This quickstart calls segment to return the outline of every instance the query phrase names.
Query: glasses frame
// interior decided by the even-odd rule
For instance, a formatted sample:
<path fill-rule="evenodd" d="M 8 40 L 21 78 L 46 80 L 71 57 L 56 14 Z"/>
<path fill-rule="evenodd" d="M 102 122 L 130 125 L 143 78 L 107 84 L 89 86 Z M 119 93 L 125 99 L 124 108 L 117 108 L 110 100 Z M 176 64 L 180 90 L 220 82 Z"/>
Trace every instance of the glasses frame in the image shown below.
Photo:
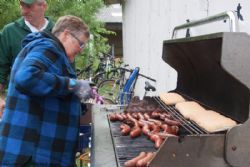
<path fill-rule="evenodd" d="M 70 35 L 77 40 L 81 50 L 85 47 L 85 43 L 83 42 L 78 38 L 71 32 L 69 32 Z"/>

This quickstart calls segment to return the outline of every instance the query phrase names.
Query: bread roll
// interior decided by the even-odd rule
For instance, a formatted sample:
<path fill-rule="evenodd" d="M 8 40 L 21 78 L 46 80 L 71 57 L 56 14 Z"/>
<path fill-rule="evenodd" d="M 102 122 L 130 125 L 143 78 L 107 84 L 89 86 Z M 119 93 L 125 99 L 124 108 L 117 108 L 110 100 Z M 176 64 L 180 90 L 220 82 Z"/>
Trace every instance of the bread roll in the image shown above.
<path fill-rule="evenodd" d="M 196 102 L 192 101 L 187 102 L 177 103 L 175 106 L 178 111 L 186 118 L 191 120 L 198 124 L 198 125 L 210 133 L 228 129 L 236 125 L 237 123 L 233 120 L 222 115 L 217 112 L 211 110 L 207 110 L 205 109 L 200 105 Z"/>
<path fill-rule="evenodd" d="M 204 128 L 206 131 L 211 132 L 215 132 L 219 131 L 226 130 L 238 124 L 233 120 L 218 113 L 214 111 L 210 110 L 206 110 L 203 114 L 199 114 L 199 117 L 194 117 L 194 119 L 193 121 L 197 123 L 200 127 Z"/>
<path fill-rule="evenodd" d="M 199 117 L 198 114 L 199 114 L 203 111 L 205 111 L 205 109 L 200 105 L 196 102 L 192 101 L 189 101 L 185 102 L 177 103 L 175 106 L 176 108 L 185 118 L 190 119 L 194 118 L 195 117 Z"/>
<path fill-rule="evenodd" d="M 160 95 L 160 99 L 167 105 L 175 105 L 175 104 L 180 102 L 184 102 L 185 100 L 182 96 L 176 93 L 168 92 L 166 93 L 161 93 Z"/>

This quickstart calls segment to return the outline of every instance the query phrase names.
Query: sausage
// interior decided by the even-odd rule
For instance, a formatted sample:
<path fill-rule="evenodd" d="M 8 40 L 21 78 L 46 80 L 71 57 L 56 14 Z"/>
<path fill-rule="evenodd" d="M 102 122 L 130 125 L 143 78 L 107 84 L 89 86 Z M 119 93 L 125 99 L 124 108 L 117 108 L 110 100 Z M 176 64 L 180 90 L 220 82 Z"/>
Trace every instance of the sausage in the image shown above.
<path fill-rule="evenodd" d="M 151 127 L 152 133 L 155 133 L 160 132 L 161 128 L 160 130 L 160 126 L 153 124 Z"/>
<path fill-rule="evenodd" d="M 172 134 L 176 135 L 179 131 L 179 127 L 177 126 L 171 126 Z"/>
<path fill-rule="evenodd" d="M 178 133 L 179 129 L 179 127 L 177 126 L 171 126 L 167 124 L 162 124 L 161 127 L 165 133 L 173 134 L 176 135 Z"/>
<path fill-rule="evenodd" d="M 154 124 L 155 123 L 151 122 L 144 120 L 140 120 L 137 122 L 141 122 L 139 123 L 143 125 L 148 124 L 150 127 L 154 125 Z"/>
<path fill-rule="evenodd" d="M 155 119 L 161 118 L 160 117 L 160 113 L 156 111 L 154 111 L 151 113 L 151 117 Z"/>
<path fill-rule="evenodd" d="M 126 124 L 121 124 L 120 126 L 122 135 L 128 135 L 131 130 L 130 126 Z"/>
<path fill-rule="evenodd" d="M 117 113 L 116 112 L 116 116 L 119 121 L 123 121 L 124 119 L 122 115 L 123 114 Z"/>
<path fill-rule="evenodd" d="M 155 140 L 155 148 L 157 148 L 158 149 L 161 145 L 163 143 L 163 139 L 158 135 L 156 136 L 158 136 Z"/>
<path fill-rule="evenodd" d="M 126 114 L 124 113 L 121 114 L 122 118 L 123 116 L 123 120 L 124 120 L 128 119 Z"/>
<path fill-rule="evenodd" d="M 165 117 L 166 118 L 167 118 L 171 119 L 173 117 L 171 115 L 165 112 L 161 115 L 164 115 Z"/>
<path fill-rule="evenodd" d="M 137 161 L 143 158 L 147 155 L 145 152 L 141 152 L 138 156 L 128 161 L 127 160 L 124 164 L 124 167 L 135 167 L 137 162 L 139 162 Z"/>
<path fill-rule="evenodd" d="M 145 157 L 137 161 L 136 166 L 137 167 L 144 167 L 148 166 L 148 165 L 150 161 L 154 156 L 154 153 L 152 152 L 148 152 Z"/>
<path fill-rule="evenodd" d="M 138 114 L 139 120 L 144 120 L 144 115 L 143 114 L 139 112 Z"/>
<path fill-rule="evenodd" d="M 165 117 L 166 117 L 165 114 L 160 114 L 160 119 L 164 121 Z"/>
<path fill-rule="evenodd" d="M 166 113 L 161 113 L 160 116 L 159 120 L 160 119 L 164 121 L 165 119 L 166 118 L 171 119 L 171 115 L 170 115 Z"/>
<path fill-rule="evenodd" d="M 131 127 L 135 126 L 134 122 L 129 119 L 126 119 L 122 122 L 130 126 Z"/>
<path fill-rule="evenodd" d="M 149 125 L 147 124 L 145 124 L 142 129 L 143 134 L 147 136 L 149 136 L 150 132 Z"/>
<path fill-rule="evenodd" d="M 161 127 L 162 128 L 164 132 L 168 133 L 172 133 L 172 129 L 170 125 L 166 124 L 162 124 Z"/>
<path fill-rule="evenodd" d="M 142 131 L 141 132 L 141 128 L 139 126 L 135 126 L 131 131 L 130 134 L 131 138 L 134 138 L 140 136 Z"/>
<path fill-rule="evenodd" d="M 116 116 L 116 114 L 114 113 L 112 113 L 108 115 L 110 121 L 115 122 L 113 121 L 117 121 Z"/>
<path fill-rule="evenodd" d="M 176 135 L 163 132 L 159 133 L 156 134 L 159 135 L 160 138 L 165 139 L 168 137 L 178 137 Z"/>
<path fill-rule="evenodd" d="M 151 118 L 150 117 L 148 113 L 144 113 L 144 117 L 146 121 L 147 120 Z"/>
<path fill-rule="evenodd" d="M 166 118 L 165 117 L 164 122 L 167 123 L 168 125 L 172 125 L 179 126 L 180 124 L 180 122 Z"/>
<path fill-rule="evenodd" d="M 150 133 L 150 140 L 154 142 L 155 144 L 155 148 L 157 148 L 158 149 L 161 145 L 163 141 L 161 137 L 157 134 L 152 133 L 151 135 Z"/>
<path fill-rule="evenodd" d="M 158 120 L 152 119 L 148 119 L 148 121 L 152 122 L 159 126 L 163 123 L 162 122 Z"/>
<path fill-rule="evenodd" d="M 131 115 L 134 119 L 138 119 L 138 114 L 134 112 L 134 113 L 131 114 Z"/>
<path fill-rule="evenodd" d="M 141 120 L 138 120 L 138 123 L 140 127 L 142 127 L 147 124 Z"/>
<path fill-rule="evenodd" d="M 130 113 L 125 114 L 127 115 L 128 119 L 134 122 L 134 126 L 140 127 L 139 126 L 139 125 L 138 121 L 134 118 L 132 116 Z"/>

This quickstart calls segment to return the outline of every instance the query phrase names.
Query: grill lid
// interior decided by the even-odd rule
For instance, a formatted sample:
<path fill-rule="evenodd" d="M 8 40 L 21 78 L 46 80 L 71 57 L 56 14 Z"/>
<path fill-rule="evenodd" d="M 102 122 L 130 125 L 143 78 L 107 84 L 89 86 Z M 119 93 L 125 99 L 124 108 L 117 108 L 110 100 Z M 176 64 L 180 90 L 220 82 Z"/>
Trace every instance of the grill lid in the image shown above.
<path fill-rule="evenodd" d="M 250 85 L 250 65 L 249 67 L 250 57 L 249 55 L 250 51 L 250 37 L 245 33 L 218 33 L 214 34 L 188 38 L 177 39 L 164 41 L 162 59 L 176 70 L 178 74 L 176 92 L 193 99 L 210 108 L 241 123 L 245 122 L 248 118 L 249 113 Z"/>

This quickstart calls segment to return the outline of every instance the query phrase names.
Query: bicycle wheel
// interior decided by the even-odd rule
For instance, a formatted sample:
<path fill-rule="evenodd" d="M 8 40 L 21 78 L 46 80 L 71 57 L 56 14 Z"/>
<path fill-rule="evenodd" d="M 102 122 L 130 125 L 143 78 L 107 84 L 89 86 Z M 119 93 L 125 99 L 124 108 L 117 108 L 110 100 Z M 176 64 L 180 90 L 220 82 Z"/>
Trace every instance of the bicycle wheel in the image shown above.
<path fill-rule="evenodd" d="M 109 99 L 109 100 L 114 102 L 115 104 L 119 95 L 119 82 L 118 84 L 116 80 L 105 80 L 101 82 L 97 87 L 98 87 L 97 91 L 99 95 L 100 95 L 105 99 Z"/>
<path fill-rule="evenodd" d="M 105 98 L 103 98 L 103 104 L 116 104 L 113 100 Z"/>
<path fill-rule="evenodd" d="M 114 80 L 120 78 L 119 71 L 116 69 L 112 69 L 111 71 L 107 72 L 102 72 L 98 73 L 94 76 L 93 81 L 94 82 L 99 85 L 101 82 L 108 80 Z"/>
<path fill-rule="evenodd" d="M 99 73 L 98 73 L 94 76 L 92 80 L 94 80 L 92 81 L 98 85 L 100 85 L 101 82 L 106 80 L 105 73 L 106 72 L 101 72 Z"/>

